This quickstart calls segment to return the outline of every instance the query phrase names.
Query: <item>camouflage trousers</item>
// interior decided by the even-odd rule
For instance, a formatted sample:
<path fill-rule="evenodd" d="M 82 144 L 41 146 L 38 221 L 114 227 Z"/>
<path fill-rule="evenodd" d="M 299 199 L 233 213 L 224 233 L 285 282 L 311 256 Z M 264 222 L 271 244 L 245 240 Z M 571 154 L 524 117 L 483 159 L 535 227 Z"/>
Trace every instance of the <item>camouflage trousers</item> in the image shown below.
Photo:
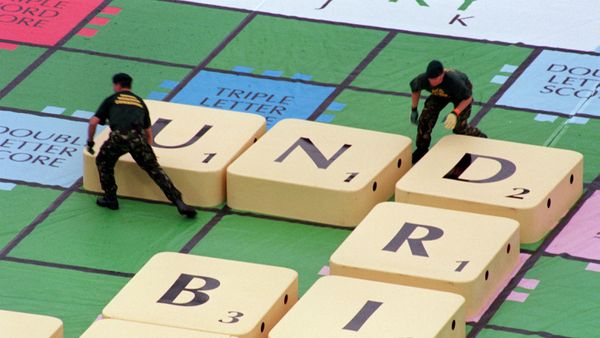
<path fill-rule="evenodd" d="M 431 133 L 438 119 L 441 110 L 445 108 L 450 102 L 448 99 L 432 95 L 428 97 L 426 101 L 418 122 L 418 127 L 416 143 L 417 148 L 413 154 L 413 163 L 415 163 L 428 152 L 429 147 L 431 143 Z M 461 113 L 458 117 L 456 125 L 452 132 L 456 134 L 468 135 L 478 137 L 488 137 L 477 128 L 468 124 L 468 119 L 471 113 L 472 104 L 469 104 Z"/>
<path fill-rule="evenodd" d="M 107 197 L 116 197 L 117 187 L 114 176 L 114 168 L 119 157 L 129 152 L 133 158 L 140 167 L 148 173 L 148 174 L 160 188 L 170 201 L 181 199 L 181 194 L 176 188 L 168 176 L 158 163 L 157 159 L 151 147 L 147 142 L 142 131 L 130 131 L 126 132 L 112 131 L 108 139 L 102 146 L 96 159 L 96 163 L 99 174 L 101 186 Z"/>

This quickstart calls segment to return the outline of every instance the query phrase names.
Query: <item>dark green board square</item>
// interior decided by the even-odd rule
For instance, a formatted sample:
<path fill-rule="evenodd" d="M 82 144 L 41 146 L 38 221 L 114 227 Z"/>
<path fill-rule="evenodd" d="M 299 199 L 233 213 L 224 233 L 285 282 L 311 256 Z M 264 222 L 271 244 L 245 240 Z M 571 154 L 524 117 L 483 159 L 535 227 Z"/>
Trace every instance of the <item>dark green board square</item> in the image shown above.
<path fill-rule="evenodd" d="M 0 101 L 0 105 L 40 111 L 47 106 L 54 106 L 67 108 L 64 114 L 70 115 L 76 110 L 95 111 L 104 98 L 112 94 L 112 76 L 119 72 L 127 72 L 134 78 L 133 91 L 145 98 L 153 91 L 160 90 L 160 84 L 165 80 L 179 81 L 188 73 L 189 69 L 171 67 L 70 52 L 59 51 L 54 54 L 39 67 L 16 88 Z"/>
<path fill-rule="evenodd" d="M 499 72 L 505 64 L 519 66 L 532 51 L 527 48 L 512 46 L 505 46 L 460 40 L 405 34 L 398 34 L 352 84 L 354 86 L 410 93 L 409 82 L 417 75 L 424 72 L 429 60 L 436 59 L 441 60 L 445 67 L 459 70 L 467 74 L 474 87 L 473 96 L 476 101 L 486 102 L 502 85 L 490 82 L 497 75 L 509 76 L 511 74 Z"/>
<path fill-rule="evenodd" d="M 528 297 L 523 303 L 510 301 L 505 301 L 489 324 L 523 329 L 531 331 L 542 331 L 558 335 L 573 337 L 596 337 L 599 331 L 598 316 L 600 309 L 600 273 L 586 270 L 588 263 L 568 260 L 558 257 L 542 257 L 526 275 L 525 278 L 540 280 L 539 285 L 533 290 L 516 288 L 515 291 L 529 293 Z"/>
<path fill-rule="evenodd" d="M 0 190 L 0 250 L 12 240 L 22 229 L 28 225 L 40 214 L 58 197 L 61 192 L 57 190 L 49 189 L 28 187 L 28 186 L 17 185 L 10 191 Z"/>
<path fill-rule="evenodd" d="M 137 57 L 183 64 L 197 65 L 231 33 L 247 14 L 234 11 L 221 10 L 197 6 L 157 1 L 139 0 L 117 0 L 111 2 L 110 6 L 122 9 L 117 15 L 112 16 L 102 15 L 111 20 L 104 26 L 87 26 L 98 30 L 94 37 L 75 36 L 67 43 L 68 47 L 120 55 Z"/>
<path fill-rule="evenodd" d="M 323 266 L 328 266 L 330 256 L 349 234 L 350 230 L 328 228 L 289 222 L 259 218 L 248 216 L 230 215 L 223 218 L 191 252 L 193 254 L 285 267 L 293 269 L 299 273 L 299 289 L 301 295 L 321 276 L 317 275 Z"/>
<path fill-rule="evenodd" d="M 555 132 L 566 120 L 559 117 L 553 122 L 543 121 L 535 121 L 536 114 L 522 111 L 492 108 L 484 117 L 478 125 L 492 138 L 507 141 L 534 145 L 547 146 L 550 142 Z"/>
<path fill-rule="evenodd" d="M 193 220 L 182 218 L 177 212 L 176 208 L 170 205 L 142 202 L 124 199 L 120 199 L 120 210 L 116 211 L 100 208 L 95 205 L 96 196 L 82 193 L 76 193 L 69 198 L 14 249 L 11 255 L 16 257 L 116 271 L 134 273 L 138 271 L 144 263 L 157 253 L 165 251 L 178 251 L 215 215 L 211 212 L 199 212 L 198 217 Z"/>
<path fill-rule="evenodd" d="M 396 96 L 384 94 L 363 92 L 352 90 L 345 90 L 335 101 L 346 105 L 342 111 L 326 111 L 326 114 L 330 114 L 334 115 L 332 122 L 333 124 L 403 135 L 411 138 L 413 142 L 413 149 L 415 143 L 417 131 L 417 126 L 410 123 L 411 98 L 403 96 Z M 432 146 L 442 137 L 450 134 L 453 132 L 444 128 L 443 123 L 445 116 L 454 108 L 450 103 L 440 114 L 437 122 L 432 133 Z M 474 116 L 481 107 L 474 105 L 472 111 L 470 119 Z M 422 108 L 423 104 L 423 99 L 418 107 Z"/>
<path fill-rule="evenodd" d="M 0 49 L 0 89 L 4 88 L 7 85 L 38 58 L 46 49 L 26 46 L 18 46 L 14 51 Z"/>
<path fill-rule="evenodd" d="M 231 70 L 237 66 L 252 67 L 254 73 L 261 74 L 266 70 L 283 71 L 282 77 L 291 78 L 294 74 L 299 73 L 313 76 L 311 80 L 329 83 L 341 83 L 353 70 L 384 37 L 386 33 L 376 30 L 360 29 L 343 26 L 264 16 L 259 15 L 225 48 L 209 66 L 216 69 Z"/>
<path fill-rule="evenodd" d="M 128 278 L 118 277 L 24 264 L 8 262 L 0 262 L 0 308 L 5 310 L 45 315 L 56 317 L 63 321 L 65 338 L 77 338 L 93 323 L 104 307 L 129 280 Z"/>

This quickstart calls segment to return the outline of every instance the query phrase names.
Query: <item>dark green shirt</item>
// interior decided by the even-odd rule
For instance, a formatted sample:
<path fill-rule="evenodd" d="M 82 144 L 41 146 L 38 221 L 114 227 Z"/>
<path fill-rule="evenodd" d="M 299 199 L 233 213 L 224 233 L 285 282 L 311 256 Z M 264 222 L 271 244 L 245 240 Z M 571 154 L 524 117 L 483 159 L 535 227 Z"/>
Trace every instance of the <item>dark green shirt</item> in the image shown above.
<path fill-rule="evenodd" d="M 433 96 L 435 96 L 446 98 L 455 104 L 457 104 L 464 100 L 469 98 L 472 94 L 471 90 L 472 86 L 466 74 L 456 70 L 446 70 L 445 73 L 444 78 L 441 84 L 435 87 L 431 86 L 425 73 L 419 75 L 410 82 L 412 92 L 418 92 L 422 90 L 430 91 Z"/>
<path fill-rule="evenodd" d="M 95 115 L 100 121 L 101 126 L 106 124 L 107 119 L 110 126 L 111 130 L 125 131 L 146 129 L 150 127 L 151 123 L 148 109 L 142 98 L 129 91 L 123 91 L 113 94 L 104 100 L 98 109 Z"/>

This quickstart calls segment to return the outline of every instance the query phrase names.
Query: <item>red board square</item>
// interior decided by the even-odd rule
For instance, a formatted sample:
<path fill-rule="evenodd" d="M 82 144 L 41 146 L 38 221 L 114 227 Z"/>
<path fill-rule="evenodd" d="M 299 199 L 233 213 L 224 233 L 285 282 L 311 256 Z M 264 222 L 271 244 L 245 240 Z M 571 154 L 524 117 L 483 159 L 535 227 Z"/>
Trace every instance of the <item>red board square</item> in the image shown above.
<path fill-rule="evenodd" d="M 90 25 L 103 26 L 107 24 L 110 20 L 109 18 L 97 17 L 96 17 L 89 21 L 89 23 Z"/>
<path fill-rule="evenodd" d="M 95 36 L 98 31 L 97 29 L 86 28 L 82 28 L 77 34 L 78 36 L 91 37 Z"/>
<path fill-rule="evenodd" d="M 120 13 L 121 9 L 122 8 L 114 7 L 105 7 L 105 9 L 101 12 L 104 14 L 112 15 L 116 15 Z"/>
<path fill-rule="evenodd" d="M 72 30 L 88 15 L 102 3 L 102 0 L 83 0 L 77 1 L 55 0 L 21 0 L 19 1 L 0 1 L 0 39 L 31 43 L 50 46 L 54 45 Z"/>
<path fill-rule="evenodd" d="M 16 49 L 17 49 L 18 45 L 17 44 L 13 44 L 9 43 L 0 42 L 0 50 L 7 50 L 12 51 Z"/>

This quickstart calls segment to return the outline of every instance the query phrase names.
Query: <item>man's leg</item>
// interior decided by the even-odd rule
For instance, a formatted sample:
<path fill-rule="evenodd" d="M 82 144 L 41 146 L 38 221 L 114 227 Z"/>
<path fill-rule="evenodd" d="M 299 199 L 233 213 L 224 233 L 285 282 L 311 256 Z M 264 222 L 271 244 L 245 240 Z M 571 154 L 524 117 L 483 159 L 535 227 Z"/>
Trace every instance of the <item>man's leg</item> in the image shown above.
<path fill-rule="evenodd" d="M 487 138 L 487 135 L 482 132 L 477 128 L 469 124 L 468 121 L 471 111 L 472 105 L 468 105 L 461 113 L 458 117 L 457 123 L 454 129 L 453 128 L 453 133 L 457 134 L 473 136 L 478 137 Z"/>
<path fill-rule="evenodd" d="M 115 210 L 118 209 L 117 192 L 117 187 L 114 176 L 114 168 L 118 158 L 127 152 L 126 148 L 123 144 L 124 140 L 117 134 L 112 134 L 109 138 L 102 146 L 96 159 L 96 163 L 98 170 L 101 186 L 104 191 L 104 197 L 98 199 L 96 203 L 100 206 Z"/>
<path fill-rule="evenodd" d="M 428 151 L 431 141 L 431 134 L 437 120 L 440 112 L 449 102 L 445 99 L 434 96 L 429 96 L 426 101 L 419 120 L 416 143 L 417 149 L 413 152 L 412 159 L 413 164 L 417 163 Z"/>
<path fill-rule="evenodd" d="M 178 210 L 180 213 L 189 217 L 194 217 L 197 211 L 183 203 L 181 192 L 176 188 L 171 180 L 164 170 L 160 166 L 151 146 L 146 141 L 143 136 L 140 134 L 132 137 L 130 144 L 129 152 L 140 167 L 148 173 L 148 174 L 160 188 L 168 199 L 177 206 Z"/>

